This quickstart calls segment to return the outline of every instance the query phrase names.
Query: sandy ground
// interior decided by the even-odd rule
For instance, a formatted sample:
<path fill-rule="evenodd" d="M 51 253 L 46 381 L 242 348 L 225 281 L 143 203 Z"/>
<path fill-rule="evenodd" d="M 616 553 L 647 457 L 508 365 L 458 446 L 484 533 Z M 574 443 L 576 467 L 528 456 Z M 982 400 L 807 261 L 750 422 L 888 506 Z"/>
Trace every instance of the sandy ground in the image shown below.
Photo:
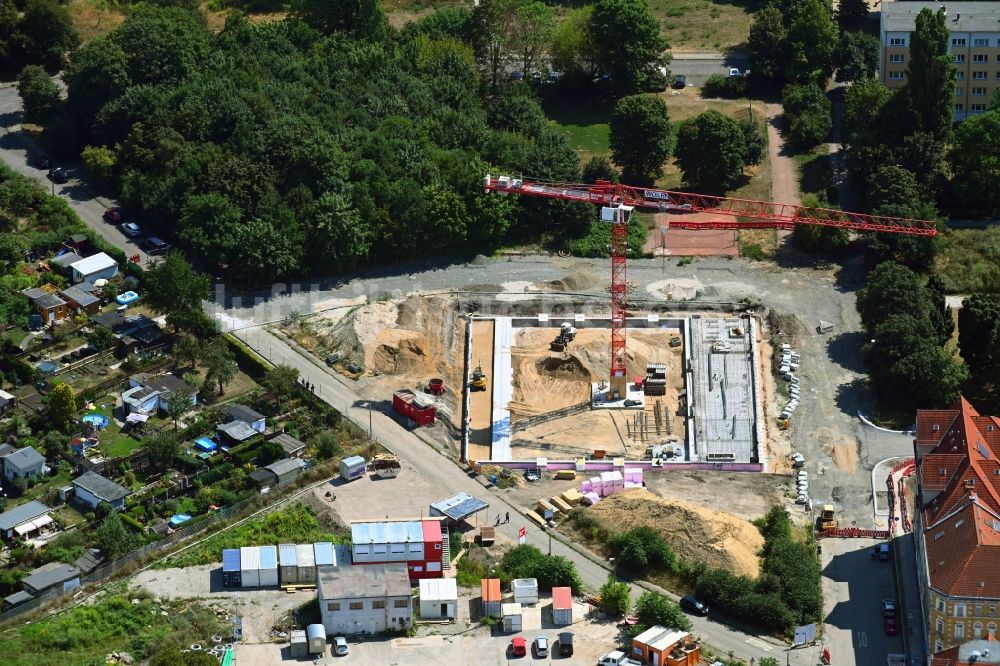
<path fill-rule="evenodd" d="M 736 574 L 756 577 L 759 573 L 758 551 L 763 545 L 763 537 L 751 523 L 728 512 L 702 508 L 686 502 L 664 499 L 644 489 L 635 489 L 604 498 L 586 511 L 609 529 L 626 530 L 641 526 L 653 527 L 660 532 L 683 559 L 690 561 L 703 561 L 712 567 L 723 568 Z"/>
<path fill-rule="evenodd" d="M 655 229 L 649 234 L 644 251 L 655 256 L 726 256 L 739 256 L 737 232 L 733 230 L 705 230 L 667 229 L 672 221 L 685 221 L 710 222 L 728 217 L 710 213 L 661 213 L 654 216 Z M 664 249 L 664 236 L 666 244 Z"/>
<path fill-rule="evenodd" d="M 316 595 L 315 590 L 303 590 L 291 592 L 265 588 L 260 589 L 230 590 L 222 586 L 221 563 L 180 568 L 143 571 L 132 580 L 133 587 L 140 587 L 159 597 L 170 598 L 208 598 L 241 618 L 245 641 L 252 642 L 268 640 L 275 625 L 284 626 L 283 621 L 289 612 L 312 601 Z"/>
<path fill-rule="evenodd" d="M 473 324 L 472 339 L 471 370 L 480 364 L 487 375 L 487 387 L 485 391 L 475 391 L 470 393 L 470 409 L 469 460 L 487 460 L 491 458 L 492 424 L 492 396 L 494 341 L 494 320 L 475 320 Z"/>
<path fill-rule="evenodd" d="M 745 520 L 752 520 L 763 516 L 772 505 L 777 504 L 790 507 L 789 494 L 792 488 L 791 477 L 766 474 L 692 471 L 662 471 L 645 473 L 644 480 L 648 489 L 661 497 L 679 500 L 702 506 L 718 507 Z"/>

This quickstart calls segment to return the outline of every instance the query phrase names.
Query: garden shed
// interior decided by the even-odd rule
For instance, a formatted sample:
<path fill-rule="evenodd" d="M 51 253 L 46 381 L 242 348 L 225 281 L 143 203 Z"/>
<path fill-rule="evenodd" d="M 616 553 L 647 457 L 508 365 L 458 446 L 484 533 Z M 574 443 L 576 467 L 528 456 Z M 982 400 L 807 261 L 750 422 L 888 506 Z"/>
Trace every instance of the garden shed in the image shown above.
<path fill-rule="evenodd" d="M 456 578 L 437 578 L 435 579 L 423 579 L 419 581 L 420 603 L 420 615 L 422 619 L 457 619 L 457 612 L 458 596 Z"/>

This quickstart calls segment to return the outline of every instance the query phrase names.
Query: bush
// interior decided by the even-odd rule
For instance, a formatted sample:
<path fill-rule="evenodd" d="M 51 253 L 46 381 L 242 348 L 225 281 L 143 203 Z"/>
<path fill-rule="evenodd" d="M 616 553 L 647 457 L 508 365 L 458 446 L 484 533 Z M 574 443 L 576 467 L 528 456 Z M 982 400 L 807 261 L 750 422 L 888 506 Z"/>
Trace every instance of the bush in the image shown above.
<path fill-rule="evenodd" d="M 586 257 L 595 257 L 604 258 L 610 256 L 611 240 L 611 225 L 606 222 L 596 222 L 591 224 L 588 231 L 584 236 L 569 242 L 569 250 L 575 255 Z M 630 256 L 641 257 L 648 233 L 646 226 L 634 218 L 628 225 L 628 247 Z"/>
<path fill-rule="evenodd" d="M 740 255 L 753 261 L 763 261 L 767 259 L 767 256 L 760 245 L 756 243 L 745 243 L 740 245 Z"/>
<path fill-rule="evenodd" d="M 643 526 L 629 531 L 614 535 L 608 542 L 615 554 L 618 562 L 628 568 L 640 570 L 648 568 L 663 568 L 672 573 L 677 571 L 678 559 L 676 554 L 670 547 L 660 533 L 651 527 Z"/>
<path fill-rule="evenodd" d="M 821 88 L 815 84 L 791 85 L 785 87 L 782 96 L 782 102 L 789 128 L 788 135 L 790 142 L 798 148 L 807 149 L 821 143 L 829 133 L 832 127 L 832 104 Z"/>
<path fill-rule="evenodd" d="M 613 616 L 625 615 L 631 606 L 631 602 L 630 589 L 628 583 L 620 583 L 616 581 L 614 577 L 609 577 L 606 583 L 600 588 L 599 593 L 601 602 L 601 606 L 605 611 Z"/>
<path fill-rule="evenodd" d="M 228 332 L 221 335 L 225 340 L 234 354 L 239 367 L 247 374 L 254 379 L 260 379 L 267 375 L 273 366 L 244 343 Z"/>
<path fill-rule="evenodd" d="M 661 594 L 647 590 L 639 598 L 636 603 L 636 611 L 640 624 L 648 627 L 658 625 L 671 629 L 690 631 L 692 625 L 690 621 L 677 604 Z"/>
<path fill-rule="evenodd" d="M 747 78 L 743 76 L 725 76 L 721 74 L 714 74 L 708 78 L 702 89 L 702 96 L 713 98 L 737 98 L 746 96 L 748 87 Z"/>
<path fill-rule="evenodd" d="M 572 562 L 561 556 L 544 555 L 538 548 L 528 545 L 518 545 L 507 552 L 501 562 L 501 568 L 513 578 L 537 578 L 540 589 L 550 589 L 557 586 L 567 586 L 579 591 L 582 587 L 582 581 Z"/>

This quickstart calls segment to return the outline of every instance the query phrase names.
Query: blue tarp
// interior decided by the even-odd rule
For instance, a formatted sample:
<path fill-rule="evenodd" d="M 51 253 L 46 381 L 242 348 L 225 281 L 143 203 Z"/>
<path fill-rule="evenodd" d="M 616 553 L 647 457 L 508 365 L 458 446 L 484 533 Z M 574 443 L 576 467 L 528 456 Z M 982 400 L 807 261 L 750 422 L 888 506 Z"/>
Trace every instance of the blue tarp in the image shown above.
<path fill-rule="evenodd" d="M 176 526 L 181 524 L 191 519 L 191 516 L 187 514 L 176 514 L 170 518 L 169 522 L 171 526 Z"/>
<path fill-rule="evenodd" d="M 217 447 L 217 443 L 210 439 L 205 437 L 200 437 L 195 440 L 195 447 L 200 450 L 208 452 L 215 451 Z"/>

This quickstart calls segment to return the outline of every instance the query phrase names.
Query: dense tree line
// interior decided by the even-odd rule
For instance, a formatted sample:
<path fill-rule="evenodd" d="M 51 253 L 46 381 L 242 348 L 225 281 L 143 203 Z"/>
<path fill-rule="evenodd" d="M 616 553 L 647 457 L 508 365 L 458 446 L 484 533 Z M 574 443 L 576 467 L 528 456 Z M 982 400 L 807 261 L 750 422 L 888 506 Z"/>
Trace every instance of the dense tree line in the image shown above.
<path fill-rule="evenodd" d="M 39 65 L 50 71 L 56 71 L 64 64 L 68 53 L 79 44 L 80 40 L 67 9 L 55 0 L 29 0 L 25 1 L 3 0 L 0 4 L 0 66 L 6 70 L 16 72 L 26 65 Z"/>
<path fill-rule="evenodd" d="M 544 200 L 516 200 L 484 193 L 480 184 L 486 173 L 519 172 L 542 178 L 578 181 L 582 175 L 578 157 L 564 139 L 548 127 L 531 86 L 488 80 L 479 80 L 487 40 L 472 30 L 473 20 L 494 4 L 485 1 L 472 13 L 459 9 L 437 12 L 399 32 L 385 24 L 375 2 L 301 4 L 290 19 L 256 24 L 233 14 L 219 34 L 211 34 L 202 15 L 179 7 L 137 6 L 116 30 L 77 49 L 65 74 L 69 100 L 56 102 L 34 72 L 22 77 L 51 144 L 88 155 L 127 203 L 203 267 L 252 283 L 436 253 L 487 251 L 508 240 L 535 237 L 556 227 L 570 238 L 586 230 L 596 214 L 591 206 Z M 522 60 L 537 58 L 537 47 L 517 41 Z"/>

